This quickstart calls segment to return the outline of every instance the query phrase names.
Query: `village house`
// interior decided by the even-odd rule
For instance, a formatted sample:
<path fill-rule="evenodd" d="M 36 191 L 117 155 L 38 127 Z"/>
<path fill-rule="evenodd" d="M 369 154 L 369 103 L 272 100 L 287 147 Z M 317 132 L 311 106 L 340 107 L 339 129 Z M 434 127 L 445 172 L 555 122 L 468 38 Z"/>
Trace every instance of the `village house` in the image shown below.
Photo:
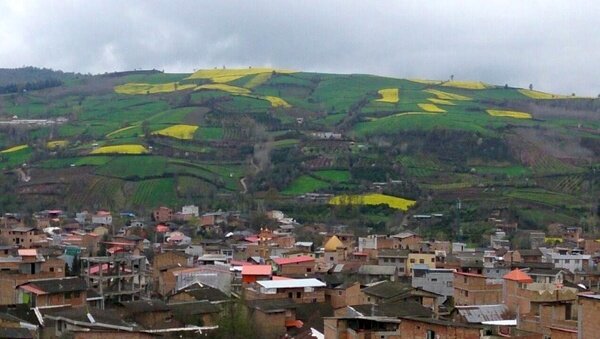
<path fill-rule="evenodd" d="M 17 298 L 18 303 L 23 303 L 28 304 L 32 307 L 55 306 L 60 306 L 69 305 L 72 307 L 81 307 L 86 305 L 87 291 L 87 286 L 85 281 L 78 277 L 65 277 L 61 278 L 35 280 L 21 284 L 17 286 L 18 293 Z"/>
<path fill-rule="evenodd" d="M 65 262 L 56 258 L 45 258 L 38 253 L 36 249 L 19 249 L 16 256 L 0 257 L 0 292 L 0 305 L 17 304 L 18 294 L 16 287 L 23 283 L 37 279 L 60 278 L 65 276 Z"/>
<path fill-rule="evenodd" d="M 147 329 L 160 329 L 183 326 L 184 325 L 175 319 L 170 305 L 168 305 L 162 301 L 157 299 L 153 299 L 151 300 L 140 300 L 124 302 L 121 303 L 122 308 L 117 310 L 122 318 L 136 323 Z"/>
<path fill-rule="evenodd" d="M 542 334 L 548 336 L 552 335 L 551 327 L 557 327 L 571 331 L 577 328 L 577 321 L 575 320 L 577 316 L 576 310 L 577 289 L 563 286 L 561 284 L 549 283 L 537 283 L 526 273 L 518 269 L 516 269 L 504 276 L 504 285 L 503 302 L 511 313 L 518 315 L 518 328 L 524 330 Z"/>
<path fill-rule="evenodd" d="M 39 230 L 33 227 L 19 226 L 20 227 L 8 228 L 0 228 L 0 239 L 3 243 L 17 246 L 21 248 L 31 248 L 38 247 L 47 246 L 47 242 L 45 234 Z"/>
<path fill-rule="evenodd" d="M 360 283 L 356 282 L 348 282 L 346 283 L 336 284 L 333 286 L 328 286 L 325 290 L 325 294 L 326 302 L 330 304 L 334 309 L 338 309 L 343 307 L 361 304 L 363 302 L 364 296 L 362 292 Z"/>
<path fill-rule="evenodd" d="M 361 265 L 358 270 L 359 279 L 362 283 L 367 284 L 374 282 L 383 280 L 396 281 L 398 278 L 398 268 L 395 266 L 364 265 Z"/>
<path fill-rule="evenodd" d="M 348 249 L 347 245 L 342 242 L 337 236 L 333 235 L 325 242 L 324 247 L 324 258 L 326 262 L 331 263 L 339 263 L 344 262 L 347 258 L 347 249 Z"/>
<path fill-rule="evenodd" d="M 430 268 L 425 265 L 415 265 L 413 268 L 413 273 L 411 283 L 412 287 L 419 288 L 425 291 L 436 293 L 442 296 L 438 300 L 439 305 L 440 304 L 444 303 L 448 297 L 453 297 L 454 293 L 454 289 L 453 285 L 454 279 L 454 274 L 455 270 L 451 269 L 444 269 Z"/>
<path fill-rule="evenodd" d="M 299 256 L 301 257 L 283 258 L 274 258 L 273 261 L 275 267 L 275 271 L 277 275 L 282 276 L 303 276 L 306 274 L 314 274 L 316 266 L 315 263 L 315 258 L 308 256 Z"/>
<path fill-rule="evenodd" d="M 241 272 L 242 278 L 242 283 L 245 284 L 253 283 L 259 280 L 271 280 L 272 274 L 272 265 L 244 265 Z"/>
<path fill-rule="evenodd" d="M 480 274 L 459 272 L 454 272 L 453 289 L 454 287 L 454 300 L 456 305 L 476 305 L 497 304 L 501 302 L 502 298 L 502 280 L 490 278 Z"/>
<path fill-rule="evenodd" d="M 389 236 L 395 241 L 394 248 L 407 249 L 413 251 L 418 251 L 420 250 L 423 239 L 422 237 L 413 232 L 406 231 L 393 235 Z"/>
<path fill-rule="evenodd" d="M 93 216 L 92 214 L 91 220 L 92 224 L 103 225 L 112 225 L 112 216 L 110 212 L 105 210 L 98 210 Z"/>
<path fill-rule="evenodd" d="M 277 339 L 285 336 L 288 328 L 293 327 L 302 326 L 302 322 L 296 319 L 296 312 L 297 304 L 288 299 L 261 299 L 257 300 L 248 300 L 246 304 L 248 311 L 248 315 L 251 320 L 257 327 L 257 336 L 261 338 L 270 339 Z"/>
<path fill-rule="evenodd" d="M 407 271 L 407 275 L 412 275 L 413 266 L 418 264 L 427 266 L 430 268 L 436 268 L 436 258 L 435 253 L 409 253 L 408 255 L 407 268 L 406 266 Z"/>
<path fill-rule="evenodd" d="M 155 222 L 168 222 L 173 220 L 174 216 L 174 211 L 170 208 L 164 206 L 160 206 L 154 210 L 152 215 Z"/>
<path fill-rule="evenodd" d="M 588 270 L 592 264 L 590 255 L 583 254 L 579 251 L 570 250 L 566 249 L 554 249 L 554 251 L 551 251 L 546 254 L 546 262 L 553 263 L 556 268 L 562 268 L 568 270 L 572 272 Z"/>
<path fill-rule="evenodd" d="M 314 278 L 308 278 L 306 279 L 293 279 L 256 281 L 256 283 L 250 285 L 244 289 L 244 294 L 247 300 L 268 299 L 289 299 L 297 303 L 304 303 L 325 302 L 325 288 L 326 284 Z"/>
<path fill-rule="evenodd" d="M 513 251 L 510 257 L 510 262 L 529 263 L 541 263 L 543 255 L 539 249 L 535 248 L 536 249 L 521 249 Z"/>
<path fill-rule="evenodd" d="M 377 255 L 378 265 L 383 266 L 395 266 L 398 271 L 398 275 L 408 275 L 408 266 L 409 250 L 389 249 L 382 249 L 377 251 Z"/>
<path fill-rule="evenodd" d="M 600 314 L 600 295 L 596 294 L 591 294 L 583 293 L 578 296 L 578 335 L 577 339 L 590 338 L 597 336 L 600 332 L 600 321 L 598 321 L 598 314 Z"/>

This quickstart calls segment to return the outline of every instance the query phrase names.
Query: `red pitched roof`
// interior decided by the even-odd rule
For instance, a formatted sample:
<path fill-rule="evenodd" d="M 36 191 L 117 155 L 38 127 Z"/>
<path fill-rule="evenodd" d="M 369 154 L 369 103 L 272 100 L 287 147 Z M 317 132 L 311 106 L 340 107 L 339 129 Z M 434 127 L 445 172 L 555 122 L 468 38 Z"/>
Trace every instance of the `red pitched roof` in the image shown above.
<path fill-rule="evenodd" d="M 35 249 L 18 249 L 18 255 L 22 257 L 27 256 L 37 256 L 37 250 Z"/>
<path fill-rule="evenodd" d="M 241 271 L 242 276 L 247 275 L 249 275 L 270 276 L 272 273 L 272 267 L 269 265 L 248 265 L 246 266 L 242 266 L 242 273 Z"/>
<path fill-rule="evenodd" d="M 277 258 L 273 259 L 274 262 L 279 265 L 294 264 L 298 263 L 315 261 L 316 260 L 312 257 L 308 256 L 298 256 L 300 257 L 286 258 Z"/>
<path fill-rule="evenodd" d="M 503 276 L 504 279 L 524 283 L 532 283 L 533 279 L 528 275 L 524 272 L 518 269 L 514 269 L 514 270 Z"/>

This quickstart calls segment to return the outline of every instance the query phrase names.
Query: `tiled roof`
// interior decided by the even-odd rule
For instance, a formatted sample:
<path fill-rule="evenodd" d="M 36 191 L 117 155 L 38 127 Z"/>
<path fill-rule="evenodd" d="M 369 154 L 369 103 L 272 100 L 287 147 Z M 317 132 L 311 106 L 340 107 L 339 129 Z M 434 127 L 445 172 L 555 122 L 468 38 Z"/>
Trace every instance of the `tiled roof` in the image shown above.
<path fill-rule="evenodd" d="M 245 275 L 249 275 L 270 276 L 272 273 L 272 269 L 271 265 L 244 265 L 246 266 L 242 266 L 242 270 L 241 274 L 244 276 Z"/>
<path fill-rule="evenodd" d="M 414 289 L 412 286 L 404 284 L 389 281 L 385 281 L 380 283 L 367 287 L 362 290 L 363 293 L 383 298 L 391 298 L 403 294 L 407 293 Z"/>
<path fill-rule="evenodd" d="M 335 250 L 339 247 L 344 247 L 344 244 L 340 241 L 338 237 L 334 235 L 324 244 L 324 247 L 325 251 L 337 251 Z"/>
<path fill-rule="evenodd" d="M 161 300 L 155 299 L 153 300 L 141 300 L 126 302 L 121 303 L 130 314 L 134 314 L 152 312 L 160 312 L 169 311 L 170 307 Z"/>
<path fill-rule="evenodd" d="M 315 261 L 316 260 L 312 257 L 308 256 L 298 256 L 300 257 L 286 258 L 276 258 L 272 260 L 278 265 L 294 264 L 298 263 Z"/>
<path fill-rule="evenodd" d="M 504 279 L 507 280 L 515 281 L 523 283 L 532 283 L 533 279 L 528 275 L 522 271 L 518 269 L 516 269 L 503 276 Z"/>
<path fill-rule="evenodd" d="M 38 280 L 34 280 L 20 285 L 23 286 L 31 286 L 37 290 L 42 291 L 46 293 L 57 293 L 66 292 L 83 291 L 87 289 L 86 281 L 78 277 L 66 277 L 64 278 L 59 278 Z"/>

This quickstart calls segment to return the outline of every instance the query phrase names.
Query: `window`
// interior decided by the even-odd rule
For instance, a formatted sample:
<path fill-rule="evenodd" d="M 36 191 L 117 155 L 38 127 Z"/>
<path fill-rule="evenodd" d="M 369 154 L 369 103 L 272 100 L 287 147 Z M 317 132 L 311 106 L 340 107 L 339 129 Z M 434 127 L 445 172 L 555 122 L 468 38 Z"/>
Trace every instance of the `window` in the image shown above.
<path fill-rule="evenodd" d="M 334 258 L 332 257 L 330 257 L 330 261 L 334 261 Z"/>
<path fill-rule="evenodd" d="M 432 263 L 435 262 L 435 258 L 431 258 L 431 261 Z"/>
<path fill-rule="evenodd" d="M 431 330 L 427 330 L 426 335 L 426 339 L 436 339 L 436 335 L 435 331 Z"/>
<path fill-rule="evenodd" d="M 463 281 L 466 285 L 467 282 L 467 278 L 465 277 L 463 277 Z"/>
<path fill-rule="evenodd" d="M 451 281 L 447 281 L 446 283 L 447 287 L 453 287 L 453 282 Z"/>
<path fill-rule="evenodd" d="M 296 292 L 296 298 L 301 298 L 301 292 Z"/>
<path fill-rule="evenodd" d="M 468 291 L 464 291 L 465 295 L 465 297 L 468 297 L 469 296 L 469 292 Z"/>
<path fill-rule="evenodd" d="M 404 263 L 404 259 L 403 258 L 399 258 L 398 261 L 400 263 Z"/>
<path fill-rule="evenodd" d="M 338 295 L 341 296 L 342 296 L 343 291 L 342 293 L 342 291 L 338 291 Z"/>
<path fill-rule="evenodd" d="M 410 259 L 410 263 L 415 263 L 415 259 Z"/>
<path fill-rule="evenodd" d="M 307 272 L 309 273 L 313 270 L 311 268 L 307 268 Z"/>
<path fill-rule="evenodd" d="M 570 263 L 570 259 L 566 259 L 564 260 L 565 264 L 569 264 Z"/>
<path fill-rule="evenodd" d="M 419 259 L 419 263 L 422 264 L 424 264 L 425 260 L 424 262 L 424 259 Z"/>
<path fill-rule="evenodd" d="M 558 264 L 559 262 L 558 258 L 557 260 L 556 258 L 554 261 L 555 264 Z"/>
<path fill-rule="evenodd" d="M 54 272 L 54 267 L 50 267 L 49 271 L 50 269 L 50 272 Z"/>
<path fill-rule="evenodd" d="M 291 292 L 288 293 L 288 298 L 291 298 L 289 299 L 293 298 L 293 293 Z"/>
<path fill-rule="evenodd" d="M 431 282 L 437 282 L 437 278 L 433 278 L 432 277 Z"/>
<path fill-rule="evenodd" d="M 65 299 L 71 299 L 72 297 L 72 293 L 70 292 L 66 292 L 64 295 Z"/>
<path fill-rule="evenodd" d="M 79 298 L 80 297 L 80 293 L 81 292 L 77 291 L 75 292 L 74 293 L 74 298 Z"/>
<path fill-rule="evenodd" d="M 388 258 L 384 258 L 383 261 L 384 262 L 386 263 L 389 262 Z"/>

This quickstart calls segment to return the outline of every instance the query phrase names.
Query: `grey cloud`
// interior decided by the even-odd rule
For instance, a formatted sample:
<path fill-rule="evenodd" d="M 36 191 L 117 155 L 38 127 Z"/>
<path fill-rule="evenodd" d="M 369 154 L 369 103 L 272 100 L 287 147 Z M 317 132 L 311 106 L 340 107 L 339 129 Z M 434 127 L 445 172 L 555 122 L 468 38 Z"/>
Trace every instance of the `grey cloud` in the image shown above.
<path fill-rule="evenodd" d="M 597 95 L 600 91 L 600 68 L 594 64 L 600 55 L 600 27 L 595 21 L 600 5 L 593 1 L 401 1 L 201 1 L 0 1 L 0 68 L 33 65 L 91 73 L 138 68 L 156 68 L 174 72 L 189 72 L 198 68 L 270 65 L 301 70 L 349 73 L 371 73 L 391 76 L 444 79 L 453 73 L 457 78 L 520 86 L 533 83 L 536 88 L 555 92 Z"/>

